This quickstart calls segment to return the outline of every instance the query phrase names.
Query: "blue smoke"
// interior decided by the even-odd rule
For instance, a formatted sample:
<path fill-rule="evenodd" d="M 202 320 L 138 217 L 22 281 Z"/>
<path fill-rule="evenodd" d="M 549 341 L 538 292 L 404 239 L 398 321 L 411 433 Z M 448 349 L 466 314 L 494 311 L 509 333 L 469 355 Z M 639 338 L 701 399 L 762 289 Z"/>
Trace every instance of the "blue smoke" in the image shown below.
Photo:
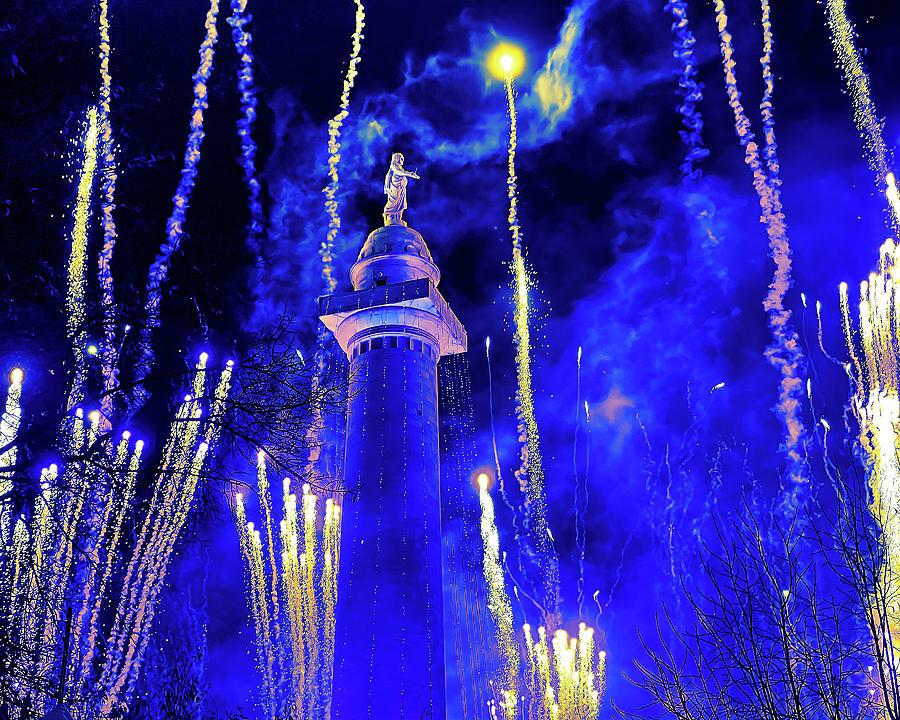
<path fill-rule="evenodd" d="M 546 457 L 551 527 L 560 548 L 574 547 L 571 493 L 571 424 L 567 421 L 576 397 L 571 357 L 583 345 L 582 395 L 590 404 L 590 509 L 586 520 L 585 597 L 596 596 L 598 642 L 610 651 L 609 695 L 625 706 L 635 698 L 620 675 L 640 653 L 635 628 L 649 629 L 662 601 L 677 609 L 680 580 L 696 574 L 696 552 L 716 515 L 727 515 L 745 493 L 766 507 L 778 488 L 779 422 L 769 408 L 778 386 L 762 354 L 770 337 L 759 301 L 769 281 L 766 237 L 758 221 L 758 205 L 732 138 L 715 58 L 714 24 L 708 13 L 695 21 L 696 39 L 682 21 L 683 2 L 671 0 L 676 45 L 659 3 L 574 3 L 552 48 L 526 50 L 534 61 L 518 81 L 522 218 L 530 263 L 536 271 L 536 403 Z M 512 478 L 517 448 L 512 398 L 515 389 L 507 267 L 505 156 L 506 120 L 502 86 L 483 69 L 483 58 L 502 33 L 464 13 L 446 33 L 464 44 L 423 57 L 407 56 L 399 84 L 387 91 L 369 89 L 365 64 L 342 138 L 340 203 L 344 222 L 334 250 L 338 277 L 344 277 L 368 231 L 380 223 L 380 184 L 391 151 L 402 151 L 424 180 L 410 185 L 407 221 L 423 234 L 444 274 L 442 289 L 470 334 L 477 465 L 493 466 L 486 362 L 479 349 L 490 334 L 498 449 L 505 478 Z M 287 304 L 313 337 L 315 296 L 320 292 L 318 247 L 328 228 L 321 210 L 321 189 L 327 183 L 326 121 L 313 120 L 289 89 L 274 94 L 275 146 L 264 173 L 273 200 L 264 268 L 256 278 L 256 324 L 265 325 Z M 868 199 L 837 208 L 837 221 L 823 224 L 824 206 L 839 206 L 866 173 L 854 150 L 833 142 L 835 129 L 822 124 L 783 130 L 781 174 L 787 188 L 803 188 L 788 198 L 799 287 L 825 299 L 826 341 L 832 349 L 841 347 L 834 289 L 838 280 L 863 278 L 870 260 L 847 256 L 842 238 Z M 563 621 L 576 617 L 577 565 L 562 552 Z M 827 378 L 836 388 L 819 408 L 838 428 L 843 379 Z M 513 551 L 512 513 L 497 502 L 502 548 Z M 840 173 L 829 172 L 819 147 L 807 142 L 809 136 L 841 151 Z M 860 232 L 877 238 L 878 211 Z M 703 77 L 716 81 L 716 92 L 701 93 Z M 707 119 L 707 142 L 701 137 L 701 106 Z M 553 197 L 563 177 L 569 197 Z M 521 501 L 514 483 L 508 483 L 512 503 Z M 671 100 L 675 85 L 681 89 L 677 112 Z M 696 165 L 707 157 L 705 177 Z"/>

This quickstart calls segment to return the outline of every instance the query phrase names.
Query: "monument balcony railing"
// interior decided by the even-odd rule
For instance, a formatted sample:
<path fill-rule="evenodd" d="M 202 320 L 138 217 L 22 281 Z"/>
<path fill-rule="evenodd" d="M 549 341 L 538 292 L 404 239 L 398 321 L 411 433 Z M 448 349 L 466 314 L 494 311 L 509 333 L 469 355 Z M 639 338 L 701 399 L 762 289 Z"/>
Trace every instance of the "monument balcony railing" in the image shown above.
<path fill-rule="evenodd" d="M 346 318 L 359 311 L 387 306 L 405 306 L 419 309 L 438 316 L 444 321 L 455 345 L 464 350 L 466 345 L 466 336 L 464 328 L 439 291 L 427 277 L 340 294 L 319 297 L 318 302 L 318 315 L 332 331 Z"/>

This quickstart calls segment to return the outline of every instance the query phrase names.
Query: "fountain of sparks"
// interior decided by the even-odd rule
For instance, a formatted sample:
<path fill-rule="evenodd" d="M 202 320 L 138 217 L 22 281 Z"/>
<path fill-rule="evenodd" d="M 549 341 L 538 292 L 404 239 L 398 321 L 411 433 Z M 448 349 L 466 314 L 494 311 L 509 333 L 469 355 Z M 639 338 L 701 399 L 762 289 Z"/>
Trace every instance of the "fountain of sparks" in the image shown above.
<path fill-rule="evenodd" d="M 107 1 L 101 0 L 99 16 L 101 81 L 99 104 L 88 108 L 80 146 L 67 268 L 66 330 L 74 360 L 55 451 L 61 460 L 42 469 L 39 493 L 22 517 L 14 519 L 8 509 L 19 455 L 23 372 L 13 369 L 0 428 L 0 489 L 4 510 L 0 520 L 4 541 L 0 558 L 5 620 L 0 626 L 0 643 L 10 650 L 3 682 L 4 697 L 15 699 L 11 717 L 18 718 L 25 709 L 45 711 L 61 697 L 77 719 L 128 712 L 140 676 L 160 594 L 175 549 L 189 515 L 200 479 L 219 438 L 235 365 L 230 360 L 213 376 L 206 352 L 199 355 L 187 394 L 177 408 L 155 469 L 142 465 L 144 443 L 125 431 L 114 441 L 111 423 L 126 424 L 148 395 L 141 386 L 153 357 L 146 343 L 134 369 L 136 384 L 132 406 L 122 409 L 112 403 L 122 359 L 114 349 L 116 316 L 111 263 L 117 232 L 113 216 L 115 205 L 115 150 L 110 121 L 110 37 Z M 194 86 L 195 98 L 185 164 L 162 252 L 167 260 L 178 246 L 198 161 L 216 33 L 217 2 L 212 2 L 206 17 L 206 34 Z M 86 295 L 92 195 L 99 163 L 102 176 L 103 241 L 98 266 L 99 300 L 93 303 Z M 155 328 L 166 267 L 158 259 L 149 272 L 146 331 Z M 103 336 L 97 347 L 89 343 L 86 328 L 94 313 L 102 318 Z M 71 611 L 71 653 L 64 655 L 61 618 Z M 249 39 L 245 32 L 237 38 L 245 81 Z M 129 557 L 123 557 L 123 540 L 132 530 L 137 538 Z M 83 410 L 94 390 L 100 392 L 100 410 Z M 87 361 L 91 355 L 100 355 L 99 372 Z M 53 677 L 65 678 L 65 687 L 53 689 Z M 238 20 L 246 6 L 236 0 Z M 149 510 L 140 512 L 146 498 Z"/>
<path fill-rule="evenodd" d="M 605 689 L 606 677 L 606 655 L 604 651 L 594 654 L 594 630 L 580 623 L 577 637 L 571 637 L 563 630 L 557 630 L 549 643 L 545 627 L 539 627 L 537 639 L 533 638 L 530 626 L 523 626 L 524 648 L 527 655 L 526 688 L 527 694 L 524 698 L 528 718 L 538 720 L 597 720 Z"/>
<path fill-rule="evenodd" d="M 481 511 L 480 525 L 483 548 L 483 569 L 487 591 L 488 606 L 494 623 L 497 643 L 500 653 L 501 670 L 495 684 L 495 703 L 500 707 L 502 720 L 517 720 L 519 704 L 519 675 L 520 665 L 519 648 L 515 638 L 514 620 L 501 563 L 499 537 L 495 521 L 494 506 L 488 490 L 489 477 L 483 473 L 477 478 Z"/>
<path fill-rule="evenodd" d="M 495 77 L 503 80 L 506 94 L 509 123 L 507 196 L 509 200 L 508 224 L 511 235 L 513 255 L 512 261 L 517 382 L 517 410 L 523 426 L 522 438 L 522 464 L 519 474 L 526 498 L 526 524 L 538 555 L 542 577 L 542 603 L 548 624 L 555 627 L 559 620 L 559 584 L 558 561 L 546 517 L 545 483 L 538 425 L 535 415 L 532 383 L 530 330 L 531 314 L 529 295 L 530 281 L 523 252 L 521 230 L 518 218 L 518 198 L 515 163 L 517 136 L 517 116 L 514 81 L 524 68 L 524 55 L 520 48 L 504 43 L 493 49 L 488 59 L 488 67 Z"/>
<path fill-rule="evenodd" d="M 320 512 L 319 497 L 304 483 L 300 497 L 290 492 L 291 480 L 285 477 L 282 486 L 282 516 L 277 537 L 274 532 L 271 498 L 264 452 L 259 452 L 257 466 L 257 492 L 261 507 L 262 533 L 247 517 L 243 495 L 235 495 L 235 516 L 246 572 L 248 600 L 256 637 L 257 663 L 262 678 L 267 717 L 273 718 L 287 711 L 298 720 L 321 716 L 329 704 L 334 656 L 334 622 L 340 542 L 340 507 L 329 498 L 324 502 L 324 512 Z"/>
<path fill-rule="evenodd" d="M 483 473 L 477 477 L 481 510 L 481 530 L 484 552 L 483 569 L 488 592 L 488 605 L 494 623 L 497 643 L 500 650 L 502 671 L 494 682 L 495 697 L 490 706 L 492 718 L 506 720 L 597 720 L 605 686 L 606 656 L 604 650 L 596 654 L 593 639 L 594 630 L 581 623 L 577 637 L 570 638 L 564 630 L 558 629 L 548 643 L 546 627 L 540 626 L 536 640 L 528 623 L 522 627 L 521 647 L 515 631 L 512 608 L 506 586 L 492 499 L 488 490 L 489 477 Z M 521 667 L 520 656 L 523 651 L 528 661 Z"/>
<path fill-rule="evenodd" d="M 178 408 L 160 464 L 151 478 L 154 493 L 121 588 L 113 587 L 114 574 L 122 569 L 121 540 L 127 519 L 135 512 L 135 494 L 144 443 L 124 431 L 113 446 L 111 434 L 101 434 L 101 412 L 77 409 L 66 419 L 62 465 L 51 465 L 41 470 L 40 491 L 29 519 L 18 518 L 13 532 L 12 550 L 0 558 L 9 621 L 0 626 L 0 642 L 14 651 L 6 678 L 51 677 L 62 661 L 60 619 L 70 607 L 74 619 L 66 677 L 70 679 L 64 693 L 76 717 L 89 717 L 98 707 L 104 717 L 129 706 L 147 642 L 159 592 L 176 543 L 187 519 L 200 473 L 218 434 L 232 371 L 230 362 L 223 370 L 209 401 L 205 401 L 206 355 L 196 365 L 191 393 Z M 32 707 L 48 709 L 51 699 L 46 688 L 18 682 L 11 692 Z M 18 408 L 22 372 L 14 369 L 6 406 Z M 14 423 L 4 421 L 1 431 L 15 443 Z M 27 573 L 22 570 L 26 553 L 30 559 Z M 101 634 L 108 636 L 105 646 L 99 641 Z M 111 618 L 109 610 L 117 604 L 118 609 Z"/>
<path fill-rule="evenodd" d="M 865 466 L 872 491 L 871 511 L 878 521 L 885 541 L 885 555 L 880 574 L 881 587 L 887 610 L 888 637 L 879 640 L 892 648 L 891 665 L 895 665 L 900 646 L 900 502 L 900 455 L 896 441 L 900 428 L 900 319 L 897 312 L 900 302 L 900 291 L 897 287 L 897 274 L 900 269 L 900 251 L 892 240 L 887 240 L 880 249 L 878 270 L 860 285 L 859 297 L 858 328 L 854 327 L 850 311 L 847 284 L 840 285 L 840 299 L 845 337 L 852 361 L 845 366 L 853 381 L 852 408 L 859 425 L 859 451 Z"/>

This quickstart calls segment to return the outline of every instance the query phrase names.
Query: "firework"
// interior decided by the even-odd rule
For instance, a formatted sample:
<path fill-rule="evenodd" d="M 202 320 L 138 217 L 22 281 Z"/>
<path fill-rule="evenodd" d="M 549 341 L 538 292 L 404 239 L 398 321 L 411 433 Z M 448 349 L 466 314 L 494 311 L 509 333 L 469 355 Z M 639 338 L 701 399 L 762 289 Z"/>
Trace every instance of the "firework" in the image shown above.
<path fill-rule="evenodd" d="M 17 449 L 16 442 L 21 422 L 21 394 L 24 375 L 21 369 L 16 368 L 9 374 L 10 384 L 8 388 L 4 411 L 0 423 L 0 500 L 13 490 L 11 468 L 15 466 L 17 457 Z M 0 508 L 0 544 L 5 545 L 10 541 L 11 510 L 5 501 Z"/>
<path fill-rule="evenodd" d="M 101 206 L 103 221 L 103 245 L 99 256 L 98 273 L 101 296 L 104 335 L 101 344 L 101 355 L 103 367 L 104 393 L 101 400 L 104 429 L 108 429 L 114 408 L 114 391 L 117 385 L 118 374 L 116 340 L 115 299 L 111 264 L 117 237 L 117 230 L 114 216 L 117 175 L 114 143 L 110 118 L 110 106 L 112 79 L 110 73 L 110 53 L 111 49 L 108 12 L 110 0 L 100 0 L 99 6 L 100 64 L 100 98 L 98 112 L 101 146 L 101 171 L 102 197 Z"/>
<path fill-rule="evenodd" d="M 334 247 L 341 225 L 338 202 L 336 198 L 339 188 L 339 177 L 338 168 L 340 160 L 341 136 L 342 126 L 349 113 L 350 94 L 353 88 L 358 71 L 357 67 L 361 60 L 361 45 L 365 23 L 365 9 L 361 0 L 354 0 L 356 6 L 355 27 L 352 37 L 352 47 L 347 72 L 344 78 L 340 100 L 339 111 L 328 123 L 328 167 L 329 183 L 323 191 L 326 197 L 325 207 L 329 218 L 328 232 L 319 249 L 319 253 L 322 261 L 322 276 L 326 293 L 333 293 L 338 282 L 334 276 L 333 257 Z"/>
<path fill-rule="evenodd" d="M 240 62 L 237 72 L 238 89 L 240 93 L 241 115 L 237 122 L 237 129 L 241 147 L 241 153 L 239 158 L 248 192 L 248 203 L 250 211 L 250 219 L 247 236 L 248 245 L 253 252 L 258 255 L 260 250 L 260 240 L 263 230 L 263 210 L 260 197 L 261 189 L 256 168 L 257 146 L 252 136 L 252 132 L 257 110 L 256 90 L 254 80 L 254 59 L 252 46 L 253 38 L 246 26 L 250 21 L 250 16 L 247 12 L 247 0 L 231 0 L 232 15 L 227 19 L 232 28 L 232 37 Z"/>
<path fill-rule="evenodd" d="M 219 9 L 219 0 L 211 0 L 205 19 L 206 33 L 199 50 L 200 62 L 194 77 L 194 98 L 191 111 L 190 128 L 180 179 L 173 198 L 173 209 L 166 226 L 166 238 L 150 268 L 146 291 L 147 296 L 145 306 L 146 322 L 141 331 L 141 358 L 136 371 L 138 392 L 146 397 L 146 391 L 141 389 L 141 383 L 149 373 L 152 360 L 152 332 L 158 326 L 163 283 L 167 280 L 168 266 L 173 255 L 179 247 L 184 237 L 183 227 L 196 179 L 202 144 L 205 136 L 204 125 L 204 112 L 208 107 L 208 85 L 211 74 L 218 35 L 216 25 Z"/>
<path fill-rule="evenodd" d="M 546 502 L 544 488 L 544 474 L 540 446 L 539 430 L 535 415 L 532 383 L 530 330 L 531 312 L 529 295 L 530 281 L 523 253 L 521 229 L 518 218 L 518 199 L 516 170 L 517 120 L 514 79 L 523 69 L 524 57 L 519 49 L 502 44 L 493 52 L 490 64 L 493 72 L 502 72 L 506 95 L 509 120 L 509 136 L 507 160 L 507 193 L 509 201 L 508 224 L 512 241 L 512 270 L 513 276 L 517 382 L 517 406 L 524 426 L 522 471 L 527 466 L 527 483 L 525 474 L 520 471 L 520 482 L 525 482 L 527 524 L 539 555 L 543 582 L 543 604 L 549 620 L 557 615 L 559 602 L 558 563 L 546 519 Z"/>
<path fill-rule="evenodd" d="M 731 36 L 727 29 L 728 20 L 723 0 L 714 0 L 727 94 L 734 114 L 736 134 L 745 150 L 745 162 L 751 170 L 762 213 L 761 220 L 766 228 L 771 256 L 775 263 L 775 272 L 763 305 L 768 314 L 773 343 L 766 350 L 766 358 L 781 374 L 776 409 L 784 427 L 783 448 L 788 460 L 788 482 L 784 488 L 782 509 L 796 508 L 805 496 L 808 483 L 808 471 L 805 454 L 806 430 L 801 412 L 805 365 L 797 334 L 789 323 L 791 312 L 784 307 L 784 298 L 791 285 L 791 253 L 781 200 L 774 132 L 774 121 L 771 109 L 772 75 L 769 65 L 771 52 L 771 28 L 769 21 L 768 0 L 763 0 L 764 39 L 765 53 L 763 60 L 765 87 L 762 109 L 766 141 L 764 166 L 757 143 L 741 101 L 735 73 L 736 67 Z"/>
<path fill-rule="evenodd" d="M 884 122 L 878 115 L 874 101 L 871 96 L 869 78 L 864 66 L 860 52 L 856 45 L 856 30 L 848 16 L 845 0 L 826 0 L 826 15 L 834 50 L 852 100 L 856 125 L 864 141 L 869 164 L 876 177 L 876 183 L 881 193 L 890 189 L 892 154 L 885 143 L 883 135 Z M 895 230 L 900 230 L 900 207 L 891 202 L 891 219 Z"/>
<path fill-rule="evenodd" d="M 501 708 L 503 720 L 515 720 L 518 715 L 518 696 L 519 652 L 514 633 L 512 608 L 506 588 L 503 570 L 500 560 L 499 539 L 495 522 L 493 502 L 487 490 L 488 476 L 482 473 L 478 478 L 481 513 L 480 525 L 484 552 L 483 559 L 483 570 L 488 593 L 488 606 L 495 625 L 496 639 L 500 650 L 502 669 L 502 674 L 497 678 L 498 686 L 496 701 Z"/>
<path fill-rule="evenodd" d="M 83 401 L 86 378 L 85 355 L 87 347 L 85 291 L 88 242 L 88 227 L 91 211 L 91 198 L 97 162 L 98 122 L 97 108 L 93 106 L 88 109 L 86 116 L 86 129 L 81 141 L 83 152 L 83 161 L 79 171 L 69 255 L 67 266 L 66 331 L 71 343 L 75 366 L 72 387 L 68 400 L 68 409 L 72 410 Z"/>

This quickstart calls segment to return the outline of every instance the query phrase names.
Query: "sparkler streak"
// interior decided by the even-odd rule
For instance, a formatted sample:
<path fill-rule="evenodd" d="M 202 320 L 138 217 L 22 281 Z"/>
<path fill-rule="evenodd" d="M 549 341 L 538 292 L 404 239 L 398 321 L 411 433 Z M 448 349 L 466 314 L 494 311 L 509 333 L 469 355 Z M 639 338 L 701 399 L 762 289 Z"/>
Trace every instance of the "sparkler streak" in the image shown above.
<path fill-rule="evenodd" d="M 205 440 L 195 447 L 200 430 L 200 410 L 197 394 L 187 396 L 179 408 L 166 444 L 149 513 L 145 519 L 126 577 L 111 635 L 100 683 L 104 691 L 101 708 L 107 714 L 120 704 L 128 705 L 138 677 L 155 611 L 157 597 L 167 572 L 171 555 L 188 515 L 202 467 L 207 457 L 210 446 Z M 217 437 L 214 427 L 220 424 L 225 399 L 229 391 L 233 364 L 229 362 L 221 374 L 216 388 L 206 437 Z M 200 380 L 205 374 L 206 357 L 204 353 L 197 365 L 193 390 L 200 390 Z"/>
<path fill-rule="evenodd" d="M 763 305 L 769 316 L 769 325 L 774 341 L 765 351 L 766 358 L 781 374 L 776 410 L 784 429 L 782 449 L 786 456 L 788 482 L 783 489 L 782 509 L 796 508 L 805 497 L 809 481 L 806 454 L 807 433 L 801 413 L 805 364 L 797 333 L 789 323 L 792 312 L 784 307 L 784 298 L 791 285 L 791 253 L 776 173 L 777 165 L 773 119 L 771 112 L 771 70 L 764 70 L 766 86 L 762 110 L 766 132 L 766 156 L 769 172 L 764 168 L 759 149 L 742 104 L 735 74 L 736 63 L 723 0 L 714 0 L 725 78 L 726 91 L 734 114 L 736 134 L 745 150 L 745 162 L 751 170 L 761 209 L 761 222 L 765 224 L 771 254 L 776 266 L 774 276 Z M 771 31 L 768 27 L 768 0 L 762 0 L 766 49 L 769 54 L 771 45 Z M 768 63 L 764 54 L 764 67 Z"/>
<path fill-rule="evenodd" d="M 700 180 L 701 172 L 694 164 L 709 155 L 709 150 L 704 147 L 701 134 L 703 122 L 697 106 L 702 99 L 702 89 L 696 78 L 697 66 L 694 48 L 696 41 L 690 29 L 687 12 L 688 8 L 686 0 L 668 0 L 664 9 L 673 15 L 672 31 L 675 35 L 673 54 L 681 66 L 682 70 L 679 85 L 682 101 L 678 109 L 682 117 L 683 128 L 679 134 L 686 151 L 685 158 L 681 166 L 682 177 L 685 181 Z"/>
<path fill-rule="evenodd" d="M 250 219 L 247 235 L 247 242 L 252 252 L 258 256 L 260 251 L 260 240 L 264 227 L 264 219 L 262 205 L 260 198 L 261 190 L 256 168 L 257 145 L 251 136 L 257 112 L 257 103 L 253 64 L 252 35 L 246 27 L 251 18 L 247 11 L 247 0 L 231 0 L 232 15 L 227 19 L 232 28 L 232 38 L 240 61 L 240 65 L 237 72 L 241 106 L 241 115 L 237 122 L 237 129 L 241 147 L 241 154 L 239 158 L 244 174 L 244 180 L 248 190 L 248 203 L 250 211 Z"/>
<path fill-rule="evenodd" d="M 519 649 L 514 636 L 512 610 L 506 588 L 503 570 L 500 562 L 499 539 L 494 518 L 494 508 L 492 500 L 487 491 L 487 476 L 483 474 L 478 478 L 481 510 L 480 524 L 483 547 L 483 570 L 488 593 L 488 606 L 494 622 L 502 669 L 502 675 L 497 678 L 499 686 L 497 701 L 501 708 L 503 720 L 515 720 L 518 716 L 518 699 Z"/>
<path fill-rule="evenodd" d="M 558 614 L 559 596 L 558 562 L 547 524 L 543 468 L 538 427 L 535 415 L 532 386 L 531 367 L 529 281 L 522 252 L 521 231 L 517 216 L 518 200 L 516 181 L 515 158 L 517 139 L 517 119 L 512 69 L 514 60 L 509 55 L 500 60 L 504 70 L 504 79 L 509 117 L 508 174 L 507 184 L 509 203 L 508 223 L 512 238 L 514 290 L 514 315 L 518 388 L 517 399 L 525 429 L 523 451 L 527 451 L 527 524 L 540 559 L 543 584 L 543 605 L 550 621 Z"/>
<path fill-rule="evenodd" d="M 111 478 L 109 472 L 101 472 L 96 484 L 98 488 L 105 487 L 107 494 L 102 515 L 86 522 L 94 531 L 86 540 L 85 552 L 87 563 L 87 577 L 81 577 L 82 590 L 79 610 L 73 624 L 72 646 L 76 648 L 81 647 L 81 636 L 90 612 L 94 597 L 99 597 L 96 586 L 100 573 L 100 556 L 103 548 L 106 532 L 110 525 L 110 520 L 116 503 Z M 120 470 L 127 456 L 129 436 L 122 436 L 112 462 L 114 470 Z M 84 647 L 85 655 L 92 654 L 93 648 Z M 100 492 L 94 492 L 94 498 L 99 499 Z M 75 663 L 75 654 L 71 660 Z"/>
<path fill-rule="evenodd" d="M 880 586 L 881 597 L 886 598 L 887 632 L 884 637 L 873 638 L 876 643 L 887 645 L 892 666 L 900 652 L 900 517 L 900 458 L 896 439 L 900 430 L 900 342 L 900 294 L 895 284 L 895 277 L 900 267 L 900 251 L 890 238 L 880 248 L 879 269 L 860 285 L 858 336 L 850 319 L 846 283 L 841 283 L 840 294 L 845 337 L 852 361 L 847 367 L 853 386 L 852 409 L 859 425 L 858 448 L 865 466 L 872 493 L 870 508 L 881 529 L 885 550 L 877 581 Z"/>
<path fill-rule="evenodd" d="M 66 331 L 71 344 L 74 361 L 72 388 L 68 398 L 67 410 L 71 411 L 83 402 L 86 379 L 85 356 L 87 342 L 85 294 L 86 274 L 86 258 L 88 247 L 88 224 L 91 213 L 91 198 L 97 162 L 98 118 L 97 108 L 92 106 L 87 110 L 85 131 L 81 144 L 83 148 L 83 161 L 79 172 L 69 256 L 67 264 Z"/>
<path fill-rule="evenodd" d="M 890 189 L 892 155 L 883 138 L 884 122 L 878 115 L 874 101 L 871 97 L 869 78 L 855 41 L 856 30 L 848 16 L 845 0 L 826 0 L 826 18 L 830 31 L 833 48 L 852 99 L 855 123 L 864 139 L 869 164 L 876 177 L 876 185 L 882 194 Z M 891 203 L 893 212 L 891 216 L 894 232 L 900 232 L 900 208 Z"/>
<path fill-rule="evenodd" d="M 143 441 L 137 441 L 125 474 L 126 483 L 121 501 L 118 507 L 107 548 L 106 560 L 98 588 L 95 594 L 88 627 L 86 646 L 76 686 L 81 693 L 89 675 L 97 643 L 98 625 L 107 587 L 113 568 L 115 557 L 114 550 L 118 545 L 125 517 L 133 502 L 135 487 L 143 449 Z"/>
<path fill-rule="evenodd" d="M 204 135 L 204 112 L 208 107 L 208 83 L 212 72 L 215 49 L 218 38 L 216 25 L 219 9 L 219 0 L 211 0 L 205 20 L 206 35 L 199 49 L 200 63 L 194 77 L 194 99 L 192 105 L 190 127 L 181 175 L 173 200 L 173 209 L 166 226 L 166 238 L 150 268 L 146 291 L 147 295 L 145 306 L 146 320 L 141 332 L 141 357 L 136 370 L 135 386 L 140 396 L 146 399 L 146 392 L 141 383 L 149 373 L 152 360 L 152 332 L 159 324 L 159 316 L 162 297 L 162 285 L 166 282 L 169 264 L 173 255 L 179 248 L 184 237 L 184 224 L 196 178 Z"/>
<path fill-rule="evenodd" d="M 339 565 L 340 527 L 340 508 L 331 498 L 327 499 L 319 537 L 318 497 L 304 483 L 299 517 L 296 495 L 290 493 L 290 479 L 283 480 L 283 518 L 279 524 L 280 554 L 281 566 L 272 566 L 272 577 L 267 577 L 262 536 L 252 522 L 248 523 L 242 498 L 236 498 L 236 519 L 242 552 L 247 568 L 249 609 L 253 616 L 258 662 L 271 718 L 291 707 L 292 717 L 306 718 L 313 709 L 320 709 L 331 683 L 334 652 L 334 616 Z M 258 479 L 263 517 L 270 517 L 267 480 L 263 480 L 258 466 Z M 272 578 L 278 578 L 284 598 L 279 600 L 271 590 Z M 275 658 L 291 656 L 291 662 L 275 663 Z M 277 637 L 273 629 L 283 618 L 287 624 L 281 624 Z M 266 532 L 266 541 L 271 544 L 275 538 Z"/>
<path fill-rule="evenodd" d="M 21 369 L 17 368 L 10 373 L 10 384 L 8 388 L 4 411 L 0 423 L 0 448 L 4 448 L 0 456 L 0 501 L 13 490 L 11 467 L 15 466 L 18 452 L 16 442 L 21 422 L 22 411 L 21 406 L 21 393 L 24 374 Z M 0 508 L 0 545 L 6 545 L 10 541 L 11 519 L 12 509 L 7 503 L 3 502 Z"/>
<path fill-rule="evenodd" d="M 116 183 L 117 179 L 115 152 L 110 117 L 111 81 L 110 69 L 109 0 L 99 0 L 100 62 L 101 83 L 100 87 L 99 124 L 101 143 L 102 210 L 104 239 L 99 259 L 99 270 L 98 274 L 103 315 L 103 339 L 101 343 L 101 354 L 103 366 L 104 391 L 101 401 L 104 429 L 108 429 L 114 410 L 114 394 L 118 379 L 118 351 L 116 345 L 116 326 L 114 290 L 111 264 L 117 239 L 117 230 L 114 216 Z"/>
<path fill-rule="evenodd" d="M 343 123 L 349 114 L 350 95 L 358 72 L 357 67 L 361 60 L 361 43 L 363 36 L 362 32 L 365 26 L 365 10 L 361 0 L 354 0 L 356 6 L 355 29 L 352 38 L 352 47 L 347 72 L 343 81 L 339 112 L 328 123 L 329 183 L 323 191 L 326 197 L 325 205 L 329 220 L 328 232 L 319 249 L 319 253 L 323 263 L 322 276 L 326 293 L 333 293 L 338 284 L 334 276 L 333 257 L 335 241 L 340 230 L 341 222 L 337 197 L 339 186 L 340 139 Z"/>
<path fill-rule="evenodd" d="M 264 453 L 260 450 L 257 461 L 257 479 L 260 499 L 265 515 L 265 527 L 267 535 L 269 554 L 269 575 L 271 579 L 271 599 L 273 608 L 274 632 L 274 638 L 275 648 L 280 648 L 281 644 L 280 615 L 277 590 L 278 584 L 278 568 L 275 558 L 275 546 L 273 536 L 271 501 Z M 267 652 L 267 677 L 274 678 L 274 665 L 277 652 Z"/>

